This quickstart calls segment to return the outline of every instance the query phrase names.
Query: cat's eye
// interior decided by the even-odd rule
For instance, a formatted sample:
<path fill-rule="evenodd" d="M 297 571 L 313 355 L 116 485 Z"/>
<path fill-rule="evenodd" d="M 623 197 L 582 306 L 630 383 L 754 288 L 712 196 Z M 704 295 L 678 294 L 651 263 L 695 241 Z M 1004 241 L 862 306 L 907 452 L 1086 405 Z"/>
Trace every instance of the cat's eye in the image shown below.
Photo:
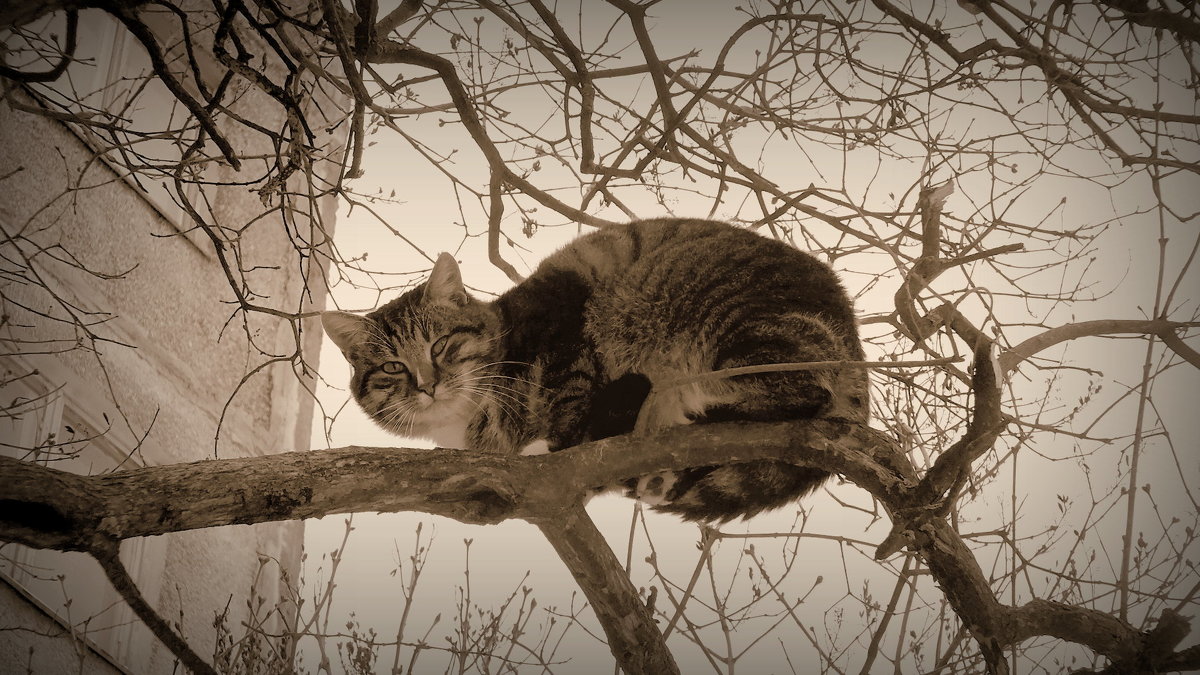
<path fill-rule="evenodd" d="M 384 373 L 395 375 L 405 372 L 406 368 L 402 363 L 395 361 L 390 362 L 385 362 L 381 367 Z"/>
<path fill-rule="evenodd" d="M 440 356 L 445 349 L 448 342 L 449 335 L 441 337 L 432 344 L 430 354 L 435 357 Z"/>

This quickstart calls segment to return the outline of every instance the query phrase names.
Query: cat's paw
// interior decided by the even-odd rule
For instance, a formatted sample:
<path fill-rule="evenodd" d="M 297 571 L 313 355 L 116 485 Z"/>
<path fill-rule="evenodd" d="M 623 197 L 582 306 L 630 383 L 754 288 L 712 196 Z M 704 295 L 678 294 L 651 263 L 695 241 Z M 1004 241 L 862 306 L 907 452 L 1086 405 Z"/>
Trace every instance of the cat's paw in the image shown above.
<path fill-rule="evenodd" d="M 522 448 L 519 454 L 522 456 L 531 456 L 547 454 L 550 452 L 549 444 L 547 440 L 543 439 L 539 439 L 531 442 Z"/>
<path fill-rule="evenodd" d="M 636 486 L 629 491 L 631 496 L 649 505 L 659 505 L 669 503 L 667 496 L 675 486 L 678 476 L 673 472 L 663 472 L 639 477 Z"/>

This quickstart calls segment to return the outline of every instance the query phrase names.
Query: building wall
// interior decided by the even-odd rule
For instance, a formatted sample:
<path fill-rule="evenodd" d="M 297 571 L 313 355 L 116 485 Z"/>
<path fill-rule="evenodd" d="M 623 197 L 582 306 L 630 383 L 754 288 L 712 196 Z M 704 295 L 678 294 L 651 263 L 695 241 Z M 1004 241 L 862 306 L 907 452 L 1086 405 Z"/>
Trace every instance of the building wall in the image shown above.
<path fill-rule="evenodd" d="M 5 627 L 0 633 L 0 656 L 7 673 L 65 673 L 116 674 L 124 671 L 113 664 L 114 658 L 100 653 L 94 649 L 71 649 L 75 643 L 69 635 L 69 628 L 58 622 L 48 610 L 39 611 L 39 604 L 36 598 L 25 593 L 22 588 L 0 578 L 0 626 Z"/>
<path fill-rule="evenodd" d="M 3 428 L 10 437 L 37 427 L 32 418 L 42 414 L 59 440 L 100 434 L 76 458 L 52 463 L 56 468 L 91 473 L 138 466 L 266 454 L 308 448 L 313 404 L 302 378 L 284 361 L 243 382 L 244 375 L 266 359 L 248 341 L 240 319 L 230 322 L 233 294 L 206 240 L 181 233 L 172 218 L 105 162 L 97 160 L 91 147 L 60 122 L 0 105 L 0 249 L 6 273 L 24 265 L 21 255 L 34 258 L 32 267 L 59 298 L 11 273 L 0 275 L 3 319 L 0 332 L 0 408 L 38 388 L 58 403 L 61 419 L 40 408 Z M 86 633 L 120 666 L 136 673 L 169 673 L 175 658 L 141 625 L 99 629 L 107 623 L 129 623 L 127 607 L 109 608 L 115 598 L 93 562 L 76 554 L 32 552 L 8 544 L 0 548 L 0 630 L 0 655 L 0 664 L 28 664 L 33 672 L 103 672 L 105 660 L 60 629 L 63 620 Z M 229 608 L 226 623 L 238 638 L 252 587 L 265 598 L 263 614 L 288 594 L 279 581 L 281 568 L 295 581 L 303 544 L 303 524 L 294 522 L 215 528 L 123 543 L 122 557 L 149 602 L 166 618 L 177 623 L 198 654 L 211 660 L 217 637 L 213 618 Z M 249 276 L 263 303 L 294 312 L 305 281 L 283 227 L 267 219 L 246 230 L 241 248 L 249 258 L 278 266 Z M 223 226 L 239 227 L 263 210 L 258 195 L 237 186 L 217 189 L 212 213 Z M 295 340 L 285 321 L 254 315 L 247 326 L 259 348 L 278 354 L 292 353 Z M 45 316 L 64 317 L 70 306 L 89 323 L 102 342 L 79 341 L 80 328 Z M 317 323 L 305 321 L 304 348 L 314 369 L 321 337 Z M 318 282 L 304 311 L 322 309 L 325 293 Z M 246 110 L 271 109 L 250 97 L 241 103 Z M 333 202 L 323 206 L 326 227 L 332 227 Z M 235 178 L 227 166 L 206 179 Z M 279 631 L 281 618 L 275 615 L 268 624 Z M 103 278 L 83 271 L 79 266 L 106 274 Z M 100 615 L 84 624 L 90 610 Z M 54 578 L 61 567 L 65 581 Z"/>

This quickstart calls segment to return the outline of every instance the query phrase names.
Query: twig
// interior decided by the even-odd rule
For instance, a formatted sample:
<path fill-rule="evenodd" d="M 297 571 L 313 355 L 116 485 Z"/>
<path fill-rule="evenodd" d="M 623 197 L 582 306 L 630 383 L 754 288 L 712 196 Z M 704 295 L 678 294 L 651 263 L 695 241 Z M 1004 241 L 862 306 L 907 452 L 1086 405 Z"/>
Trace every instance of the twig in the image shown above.
<path fill-rule="evenodd" d="M 734 367 L 690 375 L 663 381 L 655 385 L 656 390 L 671 388 L 704 381 L 720 380 L 742 375 L 776 372 L 788 372 L 845 368 L 881 369 L 900 368 L 921 368 L 962 362 L 962 357 L 945 357 L 938 359 L 926 360 L 881 362 L 869 361 L 853 361 L 845 360 L 766 364 Z"/>
<path fill-rule="evenodd" d="M 236 170 L 241 170 L 241 162 L 233 148 L 217 127 L 211 115 L 183 86 L 171 71 L 165 60 L 161 49 L 152 31 L 136 17 L 133 10 L 121 5 L 117 5 L 116 16 L 145 48 L 155 72 L 166 87 L 188 110 L 219 148 L 225 160 Z"/>

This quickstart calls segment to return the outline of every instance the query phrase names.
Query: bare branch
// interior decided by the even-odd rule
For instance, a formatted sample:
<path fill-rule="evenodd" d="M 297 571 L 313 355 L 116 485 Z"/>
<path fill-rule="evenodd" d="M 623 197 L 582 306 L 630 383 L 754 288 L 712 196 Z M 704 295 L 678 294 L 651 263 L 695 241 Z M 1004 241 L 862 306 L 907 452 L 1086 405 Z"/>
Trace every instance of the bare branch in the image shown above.
<path fill-rule="evenodd" d="M 599 616 L 614 619 L 601 622 L 612 652 L 621 668 L 628 674 L 668 675 L 680 672 L 648 607 L 640 601 L 637 591 L 602 535 L 578 502 L 565 507 L 562 512 L 554 517 L 534 521 L 569 569 Z"/>
<path fill-rule="evenodd" d="M 20 82 L 50 82 L 59 78 L 65 71 L 75 57 L 78 23 L 78 10 L 69 10 L 67 14 L 67 34 L 66 39 L 59 62 L 48 70 L 39 72 L 26 72 L 11 68 L 0 63 L 0 76 Z"/>
<path fill-rule="evenodd" d="M 168 647 L 184 666 L 193 672 L 202 675 L 217 675 L 216 670 L 196 654 L 191 647 L 145 599 L 119 557 L 119 547 L 116 542 L 106 542 L 99 545 L 91 551 L 112 585 L 138 617 L 163 644 Z"/>
<path fill-rule="evenodd" d="M 1023 361 L 1046 349 L 1066 341 L 1086 337 L 1125 334 L 1156 335 L 1174 334 L 1177 330 L 1200 326 L 1198 322 L 1174 322 L 1160 319 L 1140 320 L 1103 319 L 1069 324 L 1050 329 L 1024 341 L 1000 355 L 999 360 L 1002 372 L 1006 375 L 1017 367 Z M 1190 349 L 1177 338 L 1178 343 L 1174 344 L 1168 343 L 1179 355 L 1194 364 L 1200 363 L 1193 352 L 1189 355 Z M 1184 346 L 1182 351 L 1176 347 L 1180 345 Z"/>
<path fill-rule="evenodd" d="M 1190 363 L 1196 368 L 1200 368 L 1200 353 L 1190 347 L 1174 332 L 1174 328 L 1157 333 L 1158 337 L 1171 349 L 1179 356 Z"/>
<path fill-rule="evenodd" d="M 423 4 L 423 0 L 403 0 L 400 4 L 375 24 L 376 39 L 382 39 L 418 13 Z"/>
<path fill-rule="evenodd" d="M 117 4 L 116 16 L 147 51 L 156 74 L 160 80 L 189 111 L 218 146 L 227 162 L 236 170 L 242 167 L 241 161 L 228 141 L 218 128 L 209 110 L 205 109 L 184 87 L 170 68 L 165 60 L 160 46 L 152 31 L 139 19 L 131 8 Z"/>

